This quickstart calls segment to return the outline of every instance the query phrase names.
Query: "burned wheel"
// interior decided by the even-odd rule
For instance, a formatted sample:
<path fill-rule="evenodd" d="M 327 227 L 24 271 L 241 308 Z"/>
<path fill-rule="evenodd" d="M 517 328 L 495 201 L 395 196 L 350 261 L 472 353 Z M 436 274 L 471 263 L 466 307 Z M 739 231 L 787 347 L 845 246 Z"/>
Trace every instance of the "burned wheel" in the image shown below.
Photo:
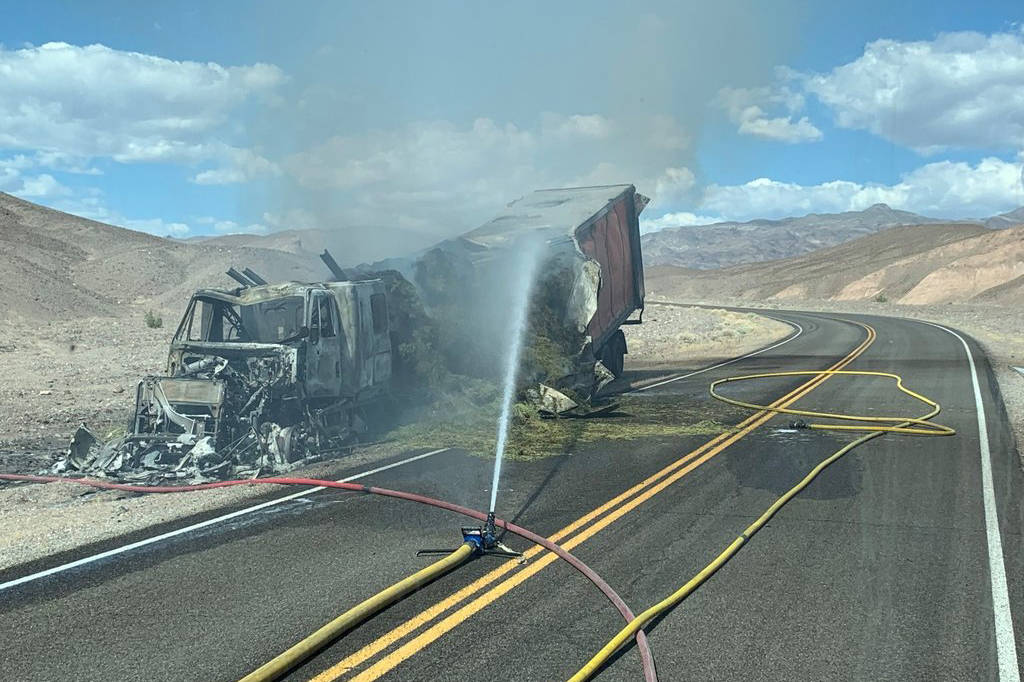
<path fill-rule="evenodd" d="M 626 342 L 622 330 L 617 330 L 608 340 L 601 349 L 600 359 L 603 365 L 616 377 L 621 376 L 624 366 L 624 356 L 627 351 Z"/>

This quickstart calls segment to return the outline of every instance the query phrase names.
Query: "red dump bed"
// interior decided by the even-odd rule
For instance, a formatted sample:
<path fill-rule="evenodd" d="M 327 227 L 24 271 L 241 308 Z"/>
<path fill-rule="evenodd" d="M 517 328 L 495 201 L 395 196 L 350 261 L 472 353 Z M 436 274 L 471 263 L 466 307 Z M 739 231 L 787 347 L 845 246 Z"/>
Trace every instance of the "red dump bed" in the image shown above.
<path fill-rule="evenodd" d="M 643 308 L 644 300 L 643 264 L 640 249 L 638 214 L 635 204 L 635 189 L 630 185 L 587 223 L 577 228 L 576 237 L 582 251 L 601 265 L 601 280 L 598 292 L 598 309 L 587 327 L 595 348 L 600 348 L 610 335 L 635 311 Z"/>

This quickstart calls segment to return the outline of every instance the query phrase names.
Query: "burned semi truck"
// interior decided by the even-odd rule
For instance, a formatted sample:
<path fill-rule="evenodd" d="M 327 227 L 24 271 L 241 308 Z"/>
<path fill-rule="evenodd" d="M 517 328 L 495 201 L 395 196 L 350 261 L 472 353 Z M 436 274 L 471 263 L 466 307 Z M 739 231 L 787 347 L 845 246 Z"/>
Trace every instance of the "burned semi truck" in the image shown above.
<path fill-rule="evenodd" d="M 622 369 L 626 345 L 621 325 L 639 322 L 645 300 L 638 217 L 648 200 L 629 185 L 539 190 L 509 204 L 503 213 L 477 229 L 444 242 L 412 258 L 388 261 L 353 271 L 342 270 L 326 250 L 321 256 L 336 281 L 268 283 L 252 270 L 226 272 L 240 285 L 233 289 L 201 289 L 192 295 L 171 342 L 165 375 L 145 377 L 138 383 L 133 420 L 125 436 L 103 443 L 83 425 L 54 471 L 82 471 L 130 480 L 180 479 L 199 480 L 285 471 L 302 462 L 338 451 L 365 430 L 364 410 L 390 393 L 393 367 L 404 377 L 402 347 L 416 347 L 416 325 L 443 330 L 443 337 L 424 347 L 430 353 L 471 356 L 481 348 L 499 358 L 507 345 L 501 337 L 503 327 L 486 319 L 507 317 L 508 275 L 521 265 L 519 256 L 528 243 L 538 256 L 531 334 L 534 348 L 548 349 L 545 363 L 527 352 L 523 382 L 586 400 Z M 397 309 L 389 313 L 391 291 Z"/>
<path fill-rule="evenodd" d="M 172 340 L 165 375 L 145 377 L 138 385 L 131 431 L 122 439 L 102 445 L 84 427 L 78 430 L 64 465 L 68 468 L 118 474 L 123 478 L 148 477 L 154 470 L 190 478 L 254 475 L 262 471 L 281 471 L 310 456 L 333 452 L 364 430 L 360 409 L 383 396 L 390 385 L 392 356 L 385 285 L 380 279 L 310 284 L 292 282 L 269 284 L 250 270 L 244 275 L 232 269 L 228 273 L 243 285 L 233 290 L 205 289 L 193 294 Z"/>

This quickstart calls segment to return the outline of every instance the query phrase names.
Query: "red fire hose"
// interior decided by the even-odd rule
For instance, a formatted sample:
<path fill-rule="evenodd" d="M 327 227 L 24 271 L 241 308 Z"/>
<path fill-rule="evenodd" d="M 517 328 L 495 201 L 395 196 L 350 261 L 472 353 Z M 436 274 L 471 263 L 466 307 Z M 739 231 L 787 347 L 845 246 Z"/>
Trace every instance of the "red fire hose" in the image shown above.
<path fill-rule="evenodd" d="M 265 484 L 320 486 L 391 497 L 425 504 L 483 521 L 487 521 L 487 514 L 467 507 L 417 494 L 355 483 L 305 478 L 277 477 L 221 481 L 199 484 L 176 486 L 151 486 L 114 483 L 97 479 L 13 474 L 0 474 L 0 480 L 46 483 L 51 482 L 75 483 L 97 488 L 142 493 L 170 493 L 187 492 L 242 485 Z M 634 619 L 634 615 L 622 599 L 601 576 L 579 559 L 552 541 L 515 524 L 495 518 L 495 525 L 547 549 L 571 565 L 593 583 L 609 600 L 628 623 Z M 640 628 L 635 636 L 643 667 L 645 682 L 657 682 L 657 675 L 652 655 L 644 631 Z"/>

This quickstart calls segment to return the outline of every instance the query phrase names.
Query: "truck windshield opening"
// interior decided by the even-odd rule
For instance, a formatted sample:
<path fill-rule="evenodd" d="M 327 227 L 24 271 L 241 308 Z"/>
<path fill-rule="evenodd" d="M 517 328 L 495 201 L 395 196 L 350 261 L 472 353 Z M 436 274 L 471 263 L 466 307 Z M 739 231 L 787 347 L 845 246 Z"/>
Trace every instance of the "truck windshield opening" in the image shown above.
<path fill-rule="evenodd" d="M 175 338 L 180 341 L 278 343 L 295 337 L 300 331 L 304 323 L 304 299 L 299 296 L 291 296 L 247 305 L 235 305 L 214 298 L 195 298 L 190 306 Z"/>

